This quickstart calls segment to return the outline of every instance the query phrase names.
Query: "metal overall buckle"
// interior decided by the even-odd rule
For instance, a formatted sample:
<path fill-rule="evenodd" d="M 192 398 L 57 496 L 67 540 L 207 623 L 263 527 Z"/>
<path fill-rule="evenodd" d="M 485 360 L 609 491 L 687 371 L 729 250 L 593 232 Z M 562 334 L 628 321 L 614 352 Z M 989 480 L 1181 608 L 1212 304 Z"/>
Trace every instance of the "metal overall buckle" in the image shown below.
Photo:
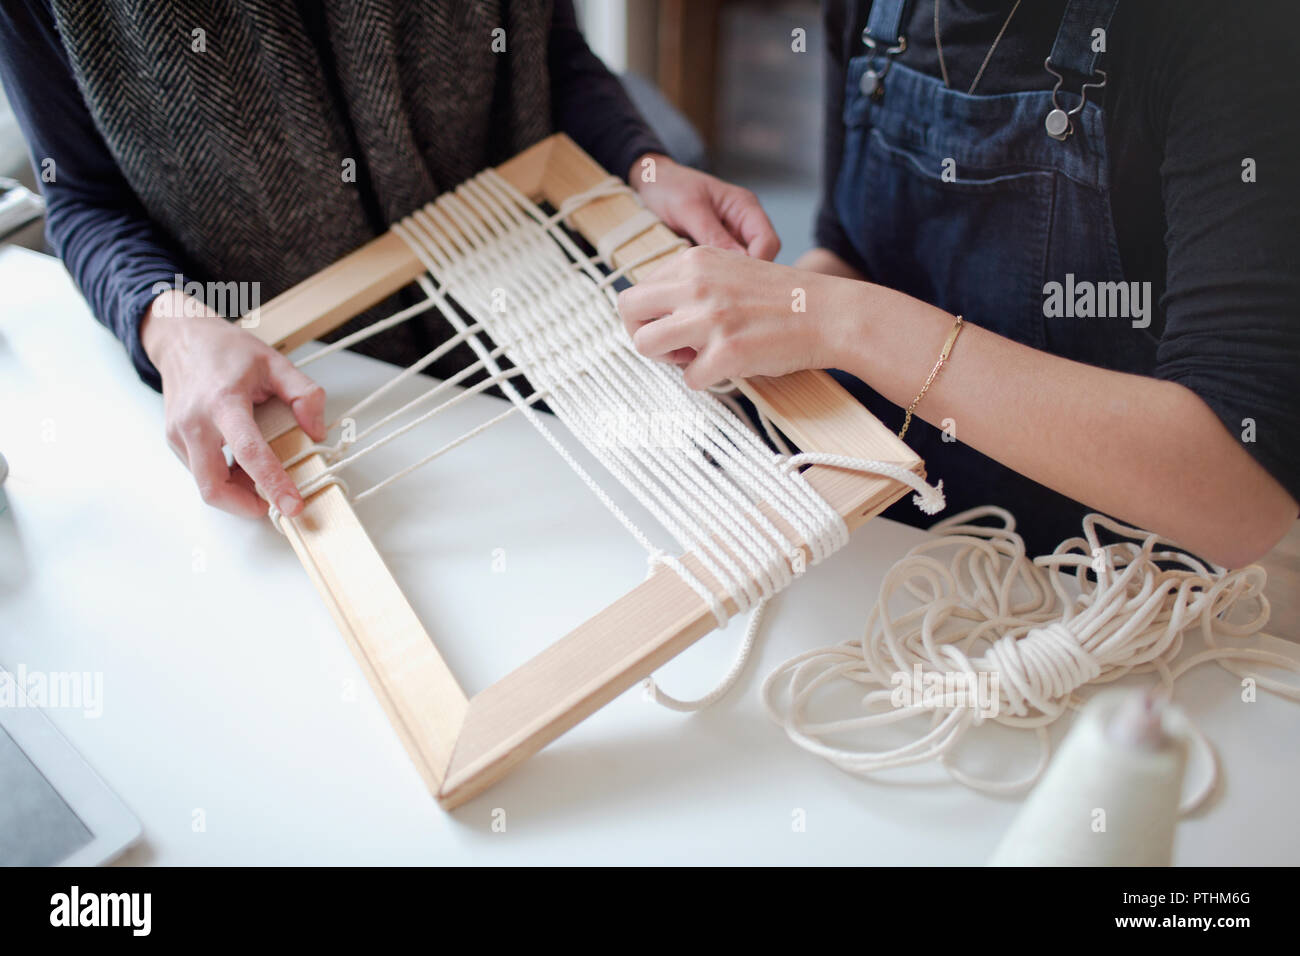
<path fill-rule="evenodd" d="M 866 27 L 861 33 L 862 41 L 873 56 L 878 52 L 884 56 L 884 60 L 878 71 L 874 62 L 869 65 L 860 82 L 861 93 L 875 100 L 879 100 L 883 95 L 884 86 L 883 82 L 892 64 L 892 58 L 907 50 L 907 41 L 905 37 L 900 36 L 896 45 L 881 49 L 878 41 L 870 35 Z"/>
<path fill-rule="evenodd" d="M 1049 55 L 1044 62 L 1044 68 L 1058 80 L 1052 91 L 1052 100 L 1053 108 L 1047 115 L 1045 122 L 1046 131 L 1049 136 L 1061 142 L 1070 136 L 1074 128 L 1074 118 L 1080 114 L 1087 103 L 1089 90 L 1105 88 L 1107 81 L 1107 73 L 1097 68 L 1093 78 L 1100 76 L 1100 82 L 1085 82 L 1080 89 L 1080 104 L 1068 112 L 1060 105 L 1058 94 L 1064 82 L 1064 75 L 1054 68 Z"/>

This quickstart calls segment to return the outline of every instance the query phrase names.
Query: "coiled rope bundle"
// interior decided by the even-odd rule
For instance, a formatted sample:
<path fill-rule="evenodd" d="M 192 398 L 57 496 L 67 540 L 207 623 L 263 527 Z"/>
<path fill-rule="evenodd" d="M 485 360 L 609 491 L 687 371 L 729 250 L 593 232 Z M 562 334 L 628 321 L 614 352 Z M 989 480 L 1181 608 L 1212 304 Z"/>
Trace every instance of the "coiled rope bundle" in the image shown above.
<path fill-rule="evenodd" d="M 1036 784 L 1051 757 L 1048 727 L 1084 701 L 1083 688 L 1133 674 L 1155 673 L 1166 694 L 1188 670 L 1210 661 L 1277 694 L 1300 702 L 1300 687 L 1241 669 L 1248 662 L 1300 672 L 1300 659 L 1258 647 L 1269 616 L 1265 571 L 1256 565 L 1232 572 L 1196 560 L 1162 539 L 1095 514 L 1085 517 L 1082 537 L 1066 540 L 1050 555 L 1029 559 L 1010 512 L 992 506 L 969 510 L 934 525 L 937 536 L 917 546 L 887 573 L 861 639 L 805 652 L 781 664 L 766 679 L 760 692 L 767 710 L 795 743 L 850 773 L 865 775 L 935 761 L 956 781 L 982 792 L 1021 793 Z M 986 720 L 1036 733 L 1040 755 L 1034 770 L 1019 779 L 1000 781 L 976 777 L 955 765 L 955 752 L 968 733 Z M 847 681 L 863 690 L 854 712 L 838 719 L 816 720 L 809 713 L 818 698 Z M 863 737 L 920 717 L 929 727 L 902 746 L 872 747 Z M 1202 804 L 1217 782 L 1217 765 L 1208 740 L 1193 732 L 1211 761 L 1209 779 L 1184 803 L 1184 812 Z M 975 695 L 930 692 L 934 686 L 991 689 L 995 700 L 978 700 Z M 1198 630 L 1206 649 L 1183 657 L 1184 638 Z M 1123 540 L 1102 545 L 1102 531 Z M 901 597 L 911 597 L 911 607 L 898 611 Z M 1001 525 L 974 523 L 992 517 Z"/>

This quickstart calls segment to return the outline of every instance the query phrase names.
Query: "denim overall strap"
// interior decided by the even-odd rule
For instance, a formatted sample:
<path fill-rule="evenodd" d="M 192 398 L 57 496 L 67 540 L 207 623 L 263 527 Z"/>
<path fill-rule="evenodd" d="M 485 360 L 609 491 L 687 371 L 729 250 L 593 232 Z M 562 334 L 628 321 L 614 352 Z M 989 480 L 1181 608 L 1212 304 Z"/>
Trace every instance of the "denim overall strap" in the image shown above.
<path fill-rule="evenodd" d="M 910 0 L 874 0 L 864 36 L 868 35 L 879 44 L 886 47 L 893 47 L 898 45 L 902 35 L 902 23 Z"/>
<path fill-rule="evenodd" d="M 906 40 L 902 35 L 902 24 L 909 4 L 908 0 L 876 0 L 872 7 L 868 24 L 862 34 L 862 41 L 867 50 L 867 56 L 870 66 L 862 74 L 862 90 L 864 94 L 877 98 L 883 93 L 883 82 L 891 67 L 894 59 L 906 49 Z"/>
<path fill-rule="evenodd" d="M 1150 374 L 1159 340 L 1148 329 L 1153 304 L 1129 307 L 1142 292 L 1128 286 L 1114 226 L 1109 187 L 1110 171 L 1103 105 L 1073 92 L 1072 135 L 1060 140 L 1044 132 L 1044 119 L 1056 106 L 1057 95 L 1044 80 L 1043 89 L 977 95 L 945 87 L 940 79 L 895 60 L 887 75 L 865 82 L 891 59 L 881 54 L 894 36 L 887 25 L 848 62 L 844 79 L 843 154 L 833 193 L 834 208 L 865 276 L 1028 347 L 1091 365 L 1136 374 Z M 935 477 L 943 479 L 953 513 L 990 502 L 1015 512 L 1032 553 L 1048 553 L 1062 539 L 1076 534 L 1086 508 L 964 445 L 960 414 L 939 427 L 915 419 L 907 439 Z M 1070 0 L 1055 43 L 1074 88 L 1094 75 L 1093 30 L 1108 25 L 1118 1 Z M 887 425 L 901 425 L 902 411 L 864 383 L 839 373 L 837 377 Z M 901 3 L 878 0 L 871 17 L 897 17 Z M 891 509 L 886 515 L 909 523 L 918 520 L 903 509 Z M 960 341 L 952 358 L 961 362 Z"/>
<path fill-rule="evenodd" d="M 1059 70 L 1066 70 L 1084 77 L 1093 77 L 1101 52 L 1094 50 L 1092 34 L 1096 28 L 1107 29 L 1118 4 L 1118 0 L 1069 0 L 1049 58 L 1050 64 Z"/>

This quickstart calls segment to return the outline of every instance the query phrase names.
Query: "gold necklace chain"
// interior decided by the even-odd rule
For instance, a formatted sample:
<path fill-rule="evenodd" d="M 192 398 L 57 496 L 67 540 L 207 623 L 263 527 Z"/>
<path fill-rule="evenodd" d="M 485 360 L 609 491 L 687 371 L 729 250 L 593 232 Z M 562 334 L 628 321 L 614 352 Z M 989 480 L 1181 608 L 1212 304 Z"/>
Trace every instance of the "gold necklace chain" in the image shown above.
<path fill-rule="evenodd" d="M 1016 0 L 1010 13 L 995 38 L 968 91 L 968 96 L 973 94 L 989 63 L 993 54 L 1021 4 L 1022 0 Z M 934 11 L 934 36 L 940 67 L 945 88 L 950 88 L 949 77 L 943 55 L 940 37 L 939 10 L 940 0 L 935 0 Z"/>

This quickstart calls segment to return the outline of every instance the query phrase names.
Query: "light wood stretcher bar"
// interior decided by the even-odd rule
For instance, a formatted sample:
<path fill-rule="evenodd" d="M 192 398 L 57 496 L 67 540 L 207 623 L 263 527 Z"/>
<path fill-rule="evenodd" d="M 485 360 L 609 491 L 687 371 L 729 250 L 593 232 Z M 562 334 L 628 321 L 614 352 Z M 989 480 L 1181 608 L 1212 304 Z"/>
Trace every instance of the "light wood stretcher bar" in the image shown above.
<path fill-rule="evenodd" d="M 710 608 L 678 575 L 664 568 L 531 660 L 472 698 L 467 697 L 390 573 L 340 488 L 331 484 L 311 497 L 300 517 L 280 522 L 430 789 L 444 808 L 453 808 L 479 794 L 519 763 L 714 629 Z M 262 340 L 286 352 L 327 333 L 415 280 L 424 269 L 400 237 L 390 231 L 267 303 L 242 323 Z M 806 371 L 779 378 L 754 378 L 739 385 L 800 449 L 890 461 L 923 475 L 921 459 L 823 371 Z M 497 172 L 532 200 L 558 208 L 566 198 L 591 188 L 609 175 L 562 133 L 540 142 L 497 168 Z M 804 476 L 854 529 L 909 491 L 896 481 L 815 465 Z M 605 233 L 640 209 L 630 196 L 620 195 L 596 200 L 573 213 L 568 222 L 594 247 Z M 282 461 L 311 445 L 284 405 L 275 400 L 258 408 L 259 422 Z M 674 234 L 660 224 L 622 247 L 613 257 L 616 266 L 666 246 Z M 311 456 L 291 470 L 300 485 L 326 467 L 320 455 Z M 722 591 L 692 556 L 685 563 L 718 593 Z M 662 258 L 639 267 L 629 278 L 635 281 L 666 260 Z"/>

